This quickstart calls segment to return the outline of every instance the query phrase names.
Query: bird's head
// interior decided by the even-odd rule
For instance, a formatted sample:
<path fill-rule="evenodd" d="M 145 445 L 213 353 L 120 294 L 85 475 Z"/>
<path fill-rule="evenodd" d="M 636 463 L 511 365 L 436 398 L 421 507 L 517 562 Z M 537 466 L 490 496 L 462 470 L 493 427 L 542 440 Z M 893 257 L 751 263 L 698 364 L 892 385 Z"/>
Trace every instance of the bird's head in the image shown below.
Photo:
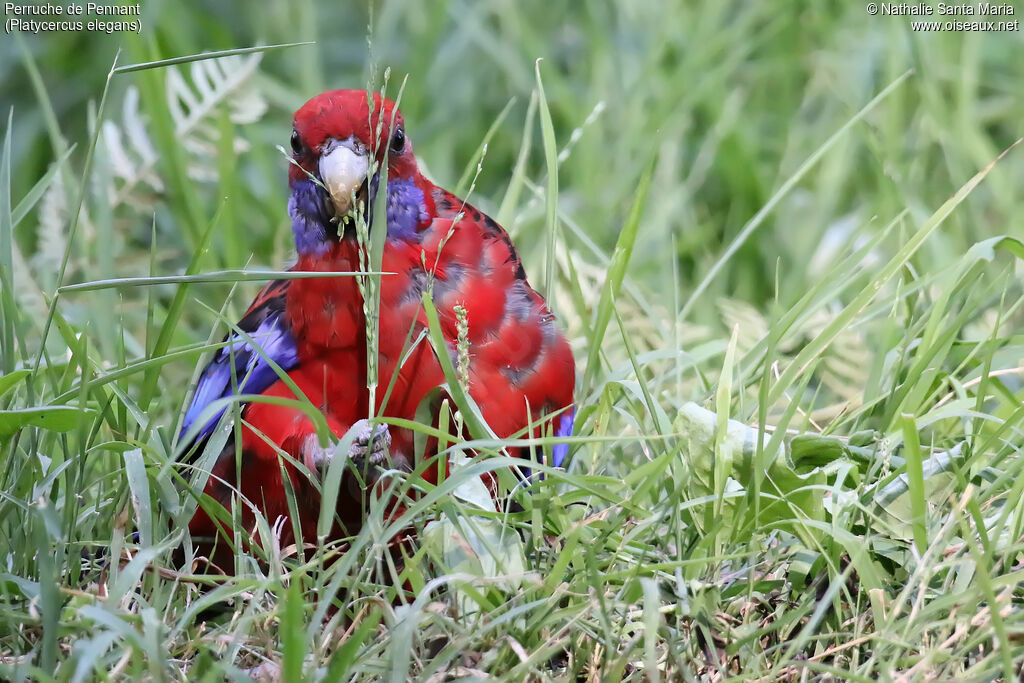
<path fill-rule="evenodd" d="M 388 181 L 411 182 L 418 173 L 410 142 L 405 134 L 403 117 L 392 102 L 375 92 L 370 98 L 366 90 L 334 90 L 313 97 L 296 112 L 290 142 L 293 162 L 289 170 L 289 182 L 292 193 L 289 206 L 299 252 L 323 252 L 330 234 L 344 236 L 356 212 L 363 211 L 369 222 L 382 166 L 387 160 Z"/>

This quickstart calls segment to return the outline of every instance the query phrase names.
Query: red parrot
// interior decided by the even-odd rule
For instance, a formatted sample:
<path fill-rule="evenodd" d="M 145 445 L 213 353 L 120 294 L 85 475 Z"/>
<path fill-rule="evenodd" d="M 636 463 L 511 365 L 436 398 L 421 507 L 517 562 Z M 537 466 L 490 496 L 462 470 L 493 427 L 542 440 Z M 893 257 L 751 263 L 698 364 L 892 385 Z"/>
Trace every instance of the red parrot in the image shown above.
<path fill-rule="evenodd" d="M 380 284 L 379 343 L 379 382 L 385 389 L 396 374 L 392 392 L 378 391 L 373 416 L 414 420 L 418 405 L 445 379 L 433 346 L 420 333 L 427 325 L 421 294 L 430 291 L 450 354 L 454 356 L 457 331 L 456 306 L 467 314 L 469 347 L 468 390 L 495 435 L 505 438 L 549 419 L 560 436 L 571 432 L 575 366 L 569 346 L 541 295 L 531 288 L 510 236 L 491 218 L 422 176 L 401 114 L 390 100 L 359 90 L 335 90 L 314 97 L 296 112 L 291 136 L 290 195 L 288 206 L 298 257 L 293 271 L 358 271 L 360 264 L 354 214 L 362 210 L 371 231 L 377 229 L 372 214 L 382 167 L 387 166 L 386 231 L 382 268 Z M 367 343 L 363 301 L 355 276 L 277 280 L 267 285 L 203 371 L 183 422 L 182 435 L 192 439 L 192 458 L 215 430 L 220 416 L 209 404 L 237 393 L 291 399 L 297 396 L 278 373 L 286 374 L 311 403 L 320 409 L 337 438 L 354 427 L 358 436 L 349 456 L 356 462 L 410 470 L 417 456 L 409 430 L 368 423 L 370 393 L 366 386 Z M 332 457 L 332 448 L 321 448 L 311 418 L 296 406 L 254 401 L 243 404 L 238 484 L 241 493 L 273 523 L 289 514 L 281 463 L 296 493 L 303 541 L 314 542 L 320 502 L 308 480 L 279 455 L 279 450 L 319 474 Z M 236 482 L 236 446 L 229 438 L 203 491 L 227 508 Z M 358 529 L 363 502 L 345 494 L 350 485 L 339 493 L 338 516 L 348 534 Z M 201 505 L 189 526 L 194 537 L 214 538 L 218 527 Z M 291 524 L 283 524 L 282 545 L 292 542 Z M 568 447 L 554 449 L 554 465 L 560 465 Z M 253 515 L 244 507 L 243 522 L 251 530 Z"/>

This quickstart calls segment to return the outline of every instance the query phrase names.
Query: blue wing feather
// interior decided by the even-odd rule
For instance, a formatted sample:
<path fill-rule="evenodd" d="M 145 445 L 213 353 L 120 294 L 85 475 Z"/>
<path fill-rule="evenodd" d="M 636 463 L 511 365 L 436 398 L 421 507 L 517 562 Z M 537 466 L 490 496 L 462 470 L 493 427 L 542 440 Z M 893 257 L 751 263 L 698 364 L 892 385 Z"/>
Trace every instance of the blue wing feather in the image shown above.
<path fill-rule="evenodd" d="M 236 378 L 239 393 L 259 394 L 278 380 L 278 374 L 266 359 L 272 359 L 284 372 L 294 368 L 298 362 L 296 343 L 284 315 L 284 302 L 288 281 L 277 281 L 265 287 L 237 327 L 248 335 L 248 339 L 234 331 L 225 337 L 226 345 L 218 350 L 201 374 L 193 397 L 184 417 L 180 436 L 184 436 L 197 422 L 205 409 L 214 401 L 234 394 L 232 376 Z M 223 413 L 224 408 L 205 420 L 194 439 L 197 443 L 210 435 Z M 253 344 L 259 345 L 262 354 L 253 348 Z"/>
<path fill-rule="evenodd" d="M 558 428 L 555 435 L 559 437 L 567 437 L 572 435 L 575 413 L 575 405 L 566 413 L 561 416 Z M 552 448 L 552 464 L 556 467 L 561 467 L 568 456 L 569 450 L 569 444 L 565 443 L 555 444 Z"/>

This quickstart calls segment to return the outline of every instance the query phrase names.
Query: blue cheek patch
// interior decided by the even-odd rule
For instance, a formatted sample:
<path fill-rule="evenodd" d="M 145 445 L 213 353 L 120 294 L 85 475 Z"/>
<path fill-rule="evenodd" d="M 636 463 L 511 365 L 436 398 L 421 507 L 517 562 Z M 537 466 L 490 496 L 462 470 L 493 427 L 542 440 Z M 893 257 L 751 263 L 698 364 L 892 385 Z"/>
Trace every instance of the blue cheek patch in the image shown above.
<path fill-rule="evenodd" d="M 310 178 L 292 182 L 288 206 L 297 252 L 304 255 L 322 256 L 328 251 L 335 229 L 326 213 L 324 192 Z M 417 243 L 421 238 L 420 226 L 428 220 L 423 191 L 410 179 L 397 179 L 388 182 L 388 196 L 386 207 L 389 239 Z M 371 223 L 374 198 L 378 179 L 374 177 L 371 182 L 369 215 Z"/>
<path fill-rule="evenodd" d="M 397 239 L 409 242 L 418 242 L 421 238 L 419 226 L 428 219 L 425 206 L 425 198 L 423 193 L 413 180 L 401 179 L 388 181 L 387 188 L 387 227 L 389 239 Z"/>
<path fill-rule="evenodd" d="M 329 220 L 323 210 L 324 204 L 323 191 L 316 186 L 312 180 L 306 179 L 293 182 L 291 186 L 292 191 L 288 203 L 288 211 L 292 221 L 292 226 L 297 252 L 304 255 L 322 255 L 329 249 L 327 224 Z"/>

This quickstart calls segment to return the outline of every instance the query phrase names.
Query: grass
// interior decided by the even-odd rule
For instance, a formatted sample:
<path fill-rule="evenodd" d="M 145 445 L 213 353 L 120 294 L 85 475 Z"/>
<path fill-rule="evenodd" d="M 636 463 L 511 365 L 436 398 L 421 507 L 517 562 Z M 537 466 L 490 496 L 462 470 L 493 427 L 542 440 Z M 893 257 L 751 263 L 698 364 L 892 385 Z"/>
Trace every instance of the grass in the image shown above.
<path fill-rule="evenodd" d="M 0 42 L 0 92 L 10 104 L 0 157 L 0 679 L 81 680 L 94 678 L 219 679 L 258 673 L 296 679 L 688 679 L 1015 680 L 1024 660 L 1021 553 L 1024 549 L 1024 403 L 1019 179 L 1024 171 L 1019 33 L 913 33 L 904 17 L 869 17 L 862 6 L 452 2 L 433 6 L 382 1 L 369 10 L 272 1 L 260 13 L 145 5 L 142 35 L 21 36 Z M 196 504 L 175 461 L 177 424 L 197 366 L 290 253 L 283 145 L 293 109 L 321 89 L 380 83 L 388 66 L 393 94 L 407 73 L 401 104 L 420 163 L 441 186 L 471 188 L 474 203 L 504 222 L 571 339 L 578 363 L 577 418 L 568 467 L 515 494 L 524 512 L 487 511 L 478 476 L 509 464 L 453 381 L 455 405 L 475 439 L 446 438 L 452 456 L 479 454 L 433 490 L 399 473 L 390 480 L 395 495 L 422 489 L 401 519 L 389 519 L 380 500 L 368 500 L 367 525 L 358 537 L 296 555 L 275 548 L 260 562 L 242 552 L 231 580 L 177 572 L 169 559 Z M 209 50 L 231 51 L 230 61 L 195 60 Z M 386 549 L 407 536 L 404 564 Z M 246 48 L 309 42 L 264 53 Z M 322 484 L 335 496 L 337 471 Z"/>

